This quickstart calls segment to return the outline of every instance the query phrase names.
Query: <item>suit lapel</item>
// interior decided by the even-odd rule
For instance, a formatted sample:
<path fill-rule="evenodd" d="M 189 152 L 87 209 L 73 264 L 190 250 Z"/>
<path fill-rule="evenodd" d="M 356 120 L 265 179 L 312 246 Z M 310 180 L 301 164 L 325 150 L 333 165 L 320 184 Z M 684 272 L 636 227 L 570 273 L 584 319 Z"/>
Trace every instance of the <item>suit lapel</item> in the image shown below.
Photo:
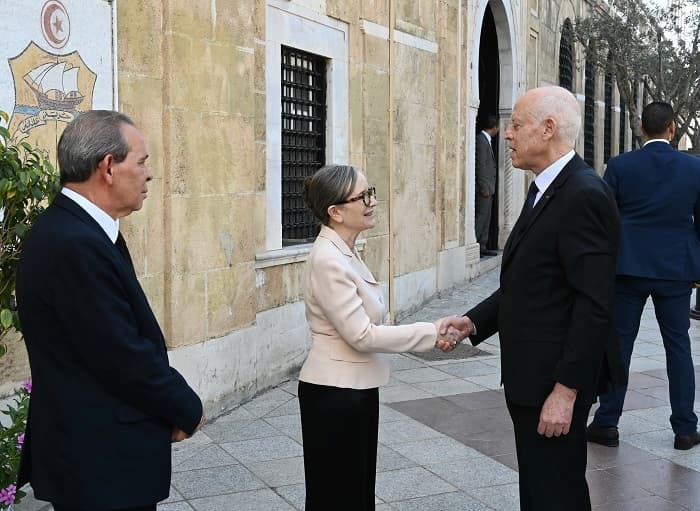
<path fill-rule="evenodd" d="M 128 263 L 132 270 L 134 269 L 133 263 L 127 246 L 125 240 L 119 231 L 115 245 L 121 254 Z"/>
<path fill-rule="evenodd" d="M 564 184 L 571 174 L 581 167 L 584 163 L 582 159 L 576 153 L 546 190 L 529 214 L 522 211 L 508 239 L 504 248 L 504 253 L 502 261 L 502 272 L 512 258 L 518 246 L 521 241 L 540 215 L 545 211 L 557 192 Z"/>
<path fill-rule="evenodd" d="M 56 196 L 52 204 L 68 211 L 75 216 L 88 227 L 104 235 L 107 240 L 111 242 L 104 230 L 94 218 L 78 204 L 74 201 L 61 193 L 56 195 Z"/>
<path fill-rule="evenodd" d="M 368 268 L 355 252 L 349 248 L 336 231 L 331 228 L 324 225 L 321 229 L 319 236 L 328 240 L 337 247 L 340 252 L 345 256 L 349 258 L 351 266 L 360 276 L 364 280 L 375 285 L 377 282 Z"/>
<path fill-rule="evenodd" d="M 94 230 L 104 236 L 106 242 L 110 244 L 119 255 L 119 260 L 124 262 L 129 271 L 136 277 L 134 267 L 122 236 L 121 242 L 123 248 L 111 242 L 107 234 L 97 221 L 78 204 L 74 201 L 59 192 L 55 198 L 52 205 L 67 210 L 75 216 L 89 228 Z M 121 236 L 121 233 L 119 233 L 117 242 Z M 125 251 L 126 255 L 122 252 Z"/>

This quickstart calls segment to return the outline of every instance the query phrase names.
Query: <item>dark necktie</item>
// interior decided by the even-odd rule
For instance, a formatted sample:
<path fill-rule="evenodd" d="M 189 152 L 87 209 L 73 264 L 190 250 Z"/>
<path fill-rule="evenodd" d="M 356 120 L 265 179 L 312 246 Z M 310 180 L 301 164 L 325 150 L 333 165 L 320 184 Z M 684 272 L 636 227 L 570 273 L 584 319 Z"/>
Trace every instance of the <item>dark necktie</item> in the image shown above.
<path fill-rule="evenodd" d="M 133 263 L 131 257 L 124 239 L 120 231 L 116 240 L 115 245 L 121 254 L 131 267 L 133 268 Z"/>
<path fill-rule="evenodd" d="M 507 240 L 504 249 L 504 259 L 506 259 L 508 255 L 513 249 L 513 244 L 518 242 L 518 241 L 525 231 L 529 223 L 529 218 L 534 206 L 535 199 L 539 190 L 534 181 L 529 186 L 527 195 L 520 214 L 518 218 L 511 234 Z"/>
<path fill-rule="evenodd" d="M 531 212 L 534 206 L 535 199 L 539 190 L 534 181 L 530 185 L 526 199 L 524 209 L 525 213 Z"/>

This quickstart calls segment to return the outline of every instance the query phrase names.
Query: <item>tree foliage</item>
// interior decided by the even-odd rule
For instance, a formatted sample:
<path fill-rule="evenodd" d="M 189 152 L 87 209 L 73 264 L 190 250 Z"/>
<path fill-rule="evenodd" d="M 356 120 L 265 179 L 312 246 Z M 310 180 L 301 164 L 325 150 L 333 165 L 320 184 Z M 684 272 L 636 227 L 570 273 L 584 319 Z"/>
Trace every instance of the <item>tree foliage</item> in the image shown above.
<path fill-rule="evenodd" d="M 15 273 L 22 242 L 33 222 L 53 198 L 59 189 L 59 179 L 46 155 L 25 142 L 16 145 L 11 142 L 11 137 L 7 128 L 0 126 L 0 355 L 4 354 L 5 348 L 2 340 L 9 330 L 20 330 L 15 298 Z M 7 123 L 8 115 L 0 110 L 0 119 Z"/>
<path fill-rule="evenodd" d="M 34 221 L 50 202 L 59 190 L 59 178 L 45 154 L 26 143 L 13 144 L 8 129 L 0 125 L 0 357 L 7 352 L 3 340 L 10 330 L 21 331 L 16 308 L 15 291 L 15 274 L 23 240 Z M 7 509 L 21 500 L 26 494 L 16 484 L 17 473 L 23 444 L 32 382 L 27 381 L 19 390 L 13 404 L 0 412 L 9 418 L 9 424 L 0 424 L 0 510 Z M 0 122 L 8 123 L 8 115 L 0 109 Z"/>
<path fill-rule="evenodd" d="M 606 4 L 601 2 L 585 17 L 578 17 L 574 24 L 574 39 L 584 47 L 585 55 L 599 70 L 613 74 L 617 83 L 621 98 L 630 114 L 630 126 L 637 141 L 642 142 L 640 107 L 636 101 L 635 87 L 643 96 L 647 103 L 653 101 L 665 101 L 673 105 L 676 115 L 676 142 L 684 135 L 688 134 L 694 147 L 700 147 L 699 112 L 700 98 L 700 5 L 697 0 L 675 0 L 667 6 L 652 6 L 641 0 L 612 0 Z"/>

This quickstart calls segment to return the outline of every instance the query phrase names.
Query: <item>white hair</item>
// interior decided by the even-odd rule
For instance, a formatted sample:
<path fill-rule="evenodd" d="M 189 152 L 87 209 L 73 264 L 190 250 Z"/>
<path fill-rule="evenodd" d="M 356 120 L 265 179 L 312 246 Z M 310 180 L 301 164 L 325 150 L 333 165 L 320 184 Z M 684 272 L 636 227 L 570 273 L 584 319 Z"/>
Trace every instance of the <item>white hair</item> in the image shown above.
<path fill-rule="evenodd" d="M 542 122 L 547 118 L 551 118 L 555 120 L 558 128 L 557 132 L 558 138 L 569 143 L 574 146 L 581 127 L 581 112 L 579 102 L 571 92 L 561 87 L 555 86 L 549 86 L 536 89 L 537 93 L 534 97 L 530 107 L 529 114 L 538 122 Z"/>

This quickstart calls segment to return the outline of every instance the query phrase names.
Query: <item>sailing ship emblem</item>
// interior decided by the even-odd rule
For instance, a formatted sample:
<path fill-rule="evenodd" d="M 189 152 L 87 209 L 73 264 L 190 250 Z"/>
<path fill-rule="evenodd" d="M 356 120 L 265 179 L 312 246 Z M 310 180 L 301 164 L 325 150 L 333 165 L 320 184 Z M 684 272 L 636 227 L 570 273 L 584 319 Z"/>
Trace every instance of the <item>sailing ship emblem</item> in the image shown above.
<path fill-rule="evenodd" d="M 47 63 L 34 68 L 24 76 L 24 80 L 34 91 L 40 109 L 46 110 L 73 111 L 83 101 L 84 97 L 79 91 L 78 80 L 79 67 L 71 67 L 66 61 L 51 63 Z"/>
<path fill-rule="evenodd" d="M 26 139 L 36 146 L 46 148 L 53 158 L 57 140 L 66 124 L 83 111 L 92 109 L 95 84 L 97 76 L 85 63 L 78 51 L 60 55 L 49 52 L 31 41 L 20 54 L 8 60 L 12 74 L 15 91 L 15 103 L 8 128 L 15 143 Z"/>

